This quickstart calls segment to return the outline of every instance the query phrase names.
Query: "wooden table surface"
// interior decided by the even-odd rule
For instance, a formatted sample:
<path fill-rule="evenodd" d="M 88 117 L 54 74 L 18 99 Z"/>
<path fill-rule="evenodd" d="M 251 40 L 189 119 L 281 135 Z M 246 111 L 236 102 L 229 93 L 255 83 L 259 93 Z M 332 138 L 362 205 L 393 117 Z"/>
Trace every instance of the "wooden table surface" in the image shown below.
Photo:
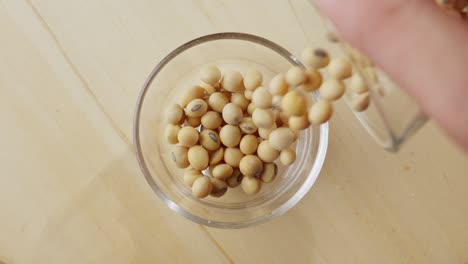
<path fill-rule="evenodd" d="M 305 0 L 280 1 L 160 0 L 0 0 L 0 116 L 3 123 L 0 134 L 0 263 L 114 263 L 435 263 L 468 263 L 468 159 L 430 122 L 396 155 L 385 152 L 371 140 L 343 104 L 338 105 L 337 114 L 331 124 L 329 152 L 324 168 L 315 185 L 300 203 L 285 215 L 263 225 L 241 230 L 218 230 L 194 224 L 172 212 L 152 192 L 142 176 L 133 153 L 132 139 L 132 121 L 135 103 L 141 86 L 153 66 L 173 48 L 197 36 L 222 31 L 236 31 L 252 33 L 271 39 L 297 54 L 314 39 L 300 19 L 311 9 Z"/>

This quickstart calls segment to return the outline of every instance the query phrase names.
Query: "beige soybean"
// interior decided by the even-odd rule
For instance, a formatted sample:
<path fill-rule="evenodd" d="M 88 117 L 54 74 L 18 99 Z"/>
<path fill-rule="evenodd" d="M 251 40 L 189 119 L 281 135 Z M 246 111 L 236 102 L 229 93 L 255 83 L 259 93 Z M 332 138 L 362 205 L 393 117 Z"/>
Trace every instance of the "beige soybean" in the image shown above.
<path fill-rule="evenodd" d="M 222 127 L 219 134 L 220 136 L 221 141 L 226 147 L 230 148 L 238 146 L 240 142 L 241 138 L 241 132 L 239 128 L 239 127 L 232 125 L 227 125 L 223 127 Z"/>
<path fill-rule="evenodd" d="M 290 117 L 289 115 L 283 112 L 280 112 L 278 117 L 283 125 L 287 126 L 289 125 L 289 121 Z"/>
<path fill-rule="evenodd" d="M 199 117 L 186 117 L 186 121 L 188 125 L 192 127 L 196 127 L 200 126 L 201 122 L 201 118 Z"/>
<path fill-rule="evenodd" d="M 296 153 L 294 149 L 290 148 L 289 149 L 285 149 L 281 151 L 280 155 L 280 159 L 279 157 L 281 163 L 286 166 L 289 166 L 295 162 L 296 158 Z"/>
<path fill-rule="evenodd" d="M 263 164 L 262 160 L 259 159 L 258 156 L 252 155 L 247 155 L 242 158 L 239 165 L 239 168 L 242 174 L 246 176 L 252 176 L 256 177 L 260 176 L 263 170 Z"/>
<path fill-rule="evenodd" d="M 246 90 L 244 93 L 245 98 L 249 99 L 247 100 L 252 100 L 252 96 L 254 91 L 252 90 Z"/>
<path fill-rule="evenodd" d="M 220 114 L 214 111 L 209 111 L 203 115 L 201 119 L 201 124 L 202 124 L 204 128 L 209 129 L 213 129 L 211 130 L 218 129 L 222 124 L 223 120 Z"/>
<path fill-rule="evenodd" d="M 225 151 L 224 155 L 224 159 L 225 163 L 235 168 L 239 167 L 240 162 L 244 155 L 240 150 L 239 148 L 226 148 Z"/>
<path fill-rule="evenodd" d="M 251 117 L 244 117 L 241 122 L 240 121 L 239 127 L 242 132 L 246 134 L 252 134 L 256 133 L 258 129 Z"/>
<path fill-rule="evenodd" d="M 222 87 L 226 90 L 230 92 L 239 92 L 244 91 L 243 78 L 240 72 L 236 71 L 226 71 L 223 77 L 222 83 Z"/>
<path fill-rule="evenodd" d="M 270 82 L 269 90 L 272 95 L 282 96 L 286 94 L 288 91 L 288 85 L 285 78 L 284 74 L 279 74 L 275 76 L 274 76 Z"/>
<path fill-rule="evenodd" d="M 352 105 L 352 107 L 355 111 L 360 112 L 365 111 L 369 106 L 370 102 L 370 98 L 369 93 L 365 93 L 357 95 L 353 98 L 351 103 Z"/>
<path fill-rule="evenodd" d="M 219 164 L 224 158 L 224 149 L 225 148 L 221 147 L 216 150 L 211 152 L 210 155 L 209 165 L 211 166 Z"/>
<path fill-rule="evenodd" d="M 264 87 L 263 86 L 258 88 L 253 92 L 252 99 L 252 101 L 255 105 L 256 109 L 257 108 L 267 109 L 272 107 L 272 96 L 268 90 Z"/>
<path fill-rule="evenodd" d="M 273 113 L 270 109 L 266 109 L 256 108 L 253 113 L 252 115 L 252 119 L 255 125 L 259 128 L 268 128 L 272 127 L 275 122 L 275 118 Z"/>
<path fill-rule="evenodd" d="M 306 82 L 307 80 L 307 76 L 305 72 L 304 68 L 297 66 L 293 66 L 295 67 L 291 67 L 287 72 L 285 77 L 286 79 L 286 81 L 290 88 L 291 87 L 295 87 L 300 85 Z"/>
<path fill-rule="evenodd" d="M 282 101 L 281 104 L 281 108 L 287 115 L 292 116 L 300 116 L 304 115 L 307 111 L 307 102 L 304 96 L 299 93 L 296 91 L 290 91 L 284 96 Z"/>
<path fill-rule="evenodd" d="M 188 158 L 188 150 L 190 150 L 186 147 L 180 146 L 176 146 L 171 153 L 171 158 L 175 163 L 178 168 L 187 168 L 190 164 Z"/>
<path fill-rule="evenodd" d="M 243 117 L 243 112 L 241 108 L 236 104 L 232 103 L 227 103 L 223 109 L 222 113 L 223 119 L 226 123 L 231 125 L 235 125 L 239 124 Z"/>
<path fill-rule="evenodd" d="M 254 90 L 261 85 L 263 81 L 263 77 L 261 73 L 259 71 L 253 70 L 254 71 L 249 71 L 244 77 L 244 83 L 245 89 L 250 90 Z"/>
<path fill-rule="evenodd" d="M 194 197 L 199 198 L 204 198 L 208 196 L 211 192 L 213 187 L 212 188 L 212 183 L 210 179 L 207 177 L 200 177 L 195 180 L 192 186 L 192 193 Z"/>
<path fill-rule="evenodd" d="M 263 139 L 268 139 L 272 131 L 273 131 L 277 128 L 277 124 L 275 123 L 272 127 L 268 128 L 259 128 L 258 131 L 259 136 Z"/>
<path fill-rule="evenodd" d="M 204 100 L 200 99 L 195 99 L 188 104 L 186 108 L 186 115 L 190 117 L 200 117 L 206 113 L 208 108 L 208 106 L 206 102 Z"/>
<path fill-rule="evenodd" d="M 204 89 L 198 86 L 193 86 L 195 87 L 190 87 L 189 89 L 185 90 L 180 99 L 180 105 L 185 108 L 190 102 L 196 99 L 201 99 L 204 97 L 205 93 Z"/>
<path fill-rule="evenodd" d="M 212 184 L 212 189 L 210 193 L 210 196 L 216 197 L 220 197 L 224 195 L 227 191 L 228 190 L 228 186 L 226 182 L 215 178 L 211 178 L 210 180 Z"/>
<path fill-rule="evenodd" d="M 330 102 L 329 102 L 325 100 L 322 100 L 317 102 L 313 105 L 309 111 L 309 120 L 311 124 L 315 125 L 319 125 L 324 123 L 328 121 L 331 117 L 333 113 L 333 108 Z"/>
<path fill-rule="evenodd" d="M 250 115 L 252 115 L 254 111 L 256 108 L 254 103 L 250 103 L 247 109 L 247 113 Z"/>
<path fill-rule="evenodd" d="M 181 129 L 181 128 L 179 125 L 167 124 L 164 131 L 164 136 L 167 142 L 171 144 L 176 144 L 179 142 L 178 138 L 178 134 Z"/>
<path fill-rule="evenodd" d="M 241 184 L 242 190 L 247 194 L 254 194 L 258 193 L 261 189 L 261 181 L 258 179 L 254 177 L 250 177 L 244 176 L 241 182 Z"/>
<path fill-rule="evenodd" d="M 186 171 L 185 170 L 183 177 L 184 184 L 189 187 L 192 187 L 195 180 L 199 178 L 204 176 L 202 172 L 194 169 L 190 169 Z"/>
<path fill-rule="evenodd" d="M 230 100 L 229 99 L 224 93 L 220 92 L 215 92 L 209 97 L 208 102 L 209 107 L 213 110 L 219 113 L 221 113 L 225 105 L 229 103 Z"/>
<path fill-rule="evenodd" d="M 345 86 L 343 82 L 339 80 L 335 79 L 330 79 L 326 81 L 325 81 L 320 89 L 320 94 L 323 99 L 331 101 L 336 100 L 342 97 L 345 91 Z"/>
<path fill-rule="evenodd" d="M 239 106 L 242 110 L 243 111 L 245 111 L 250 103 L 250 100 L 245 97 L 244 93 L 239 92 L 237 93 L 233 93 L 231 96 L 231 103 L 233 103 Z"/>
<path fill-rule="evenodd" d="M 200 72 L 201 78 L 202 81 L 206 83 L 212 85 L 216 85 L 214 84 L 218 83 L 221 78 L 221 72 L 217 67 L 212 65 L 208 65 L 203 67 Z"/>
<path fill-rule="evenodd" d="M 206 149 L 210 151 L 213 151 L 219 148 L 221 144 L 218 133 L 213 130 L 205 129 L 200 133 L 199 137 L 199 141 L 202 146 Z"/>
<path fill-rule="evenodd" d="M 275 95 L 274 97 L 273 95 L 272 102 L 272 107 L 275 109 L 279 109 L 281 108 L 281 104 L 283 97 L 284 96 Z"/>
<path fill-rule="evenodd" d="M 294 139 L 294 135 L 291 129 L 284 127 L 280 127 L 271 132 L 269 136 L 269 141 L 271 146 L 275 149 L 280 151 L 285 149 L 287 148 L 293 143 Z"/>
<path fill-rule="evenodd" d="M 264 140 L 258 145 L 257 152 L 258 157 L 265 162 L 273 162 L 279 157 L 280 153 L 279 151 L 272 147 L 269 141 L 270 140 Z"/>
<path fill-rule="evenodd" d="M 276 164 L 274 163 L 265 163 L 264 165 L 264 169 L 262 173 L 259 178 L 265 183 L 269 183 L 273 181 L 276 177 L 278 172 L 278 168 Z"/>
<path fill-rule="evenodd" d="M 310 125 L 310 123 L 307 115 L 303 115 L 301 116 L 291 116 L 288 121 L 288 125 L 290 129 L 297 131 L 303 130 L 309 127 Z"/>
<path fill-rule="evenodd" d="M 245 135 L 241 140 L 239 147 L 242 153 L 246 155 L 254 154 L 256 152 L 258 145 L 258 140 L 256 136 L 252 135 Z"/>
<path fill-rule="evenodd" d="M 218 179 L 224 180 L 232 176 L 233 172 L 233 167 L 227 164 L 219 164 L 214 167 L 212 171 L 212 176 Z"/>
<path fill-rule="evenodd" d="M 217 90 L 218 89 L 214 86 L 210 84 L 202 82 L 199 86 L 205 90 L 206 95 L 210 95 L 216 92 Z"/>
<path fill-rule="evenodd" d="M 352 76 L 352 67 L 351 63 L 347 60 L 342 58 L 337 58 L 332 60 L 328 66 L 328 71 L 331 77 L 339 80 L 343 80 L 348 78 Z"/>
<path fill-rule="evenodd" d="M 198 141 L 199 139 L 199 135 L 198 131 L 195 128 L 188 126 L 181 128 L 178 134 L 178 140 L 181 145 L 187 147 L 191 147 L 195 145 Z"/>
<path fill-rule="evenodd" d="M 313 68 L 308 68 L 305 70 L 307 77 L 307 82 L 300 86 L 299 88 L 302 89 L 307 92 L 311 92 L 317 90 L 322 84 L 323 78 L 321 74 L 317 69 Z"/>
<path fill-rule="evenodd" d="M 305 48 L 301 54 L 301 62 L 308 67 L 310 67 L 318 69 L 325 67 L 329 64 L 330 60 L 330 57 L 327 51 L 323 49 L 319 48 L 313 49 L 315 48 Z"/>
<path fill-rule="evenodd" d="M 233 173 L 231 177 L 229 177 L 226 181 L 227 185 L 232 188 L 238 187 L 240 185 L 243 178 L 244 177 L 238 168 L 236 168 Z"/>
<path fill-rule="evenodd" d="M 207 150 L 201 146 L 194 146 L 189 149 L 188 154 L 188 158 L 189 162 L 192 167 L 193 168 L 201 171 L 206 169 L 208 167 L 209 161 L 209 154 Z"/>
<path fill-rule="evenodd" d="M 180 105 L 176 104 L 171 104 L 166 111 L 166 118 L 165 118 L 167 123 L 174 124 L 174 125 L 179 124 L 184 120 L 184 111 L 182 107 Z"/>
<path fill-rule="evenodd" d="M 350 88 L 352 92 L 359 94 L 360 94 L 364 93 L 368 91 L 368 87 L 364 80 L 360 74 L 354 74 L 349 85 L 349 89 Z"/>

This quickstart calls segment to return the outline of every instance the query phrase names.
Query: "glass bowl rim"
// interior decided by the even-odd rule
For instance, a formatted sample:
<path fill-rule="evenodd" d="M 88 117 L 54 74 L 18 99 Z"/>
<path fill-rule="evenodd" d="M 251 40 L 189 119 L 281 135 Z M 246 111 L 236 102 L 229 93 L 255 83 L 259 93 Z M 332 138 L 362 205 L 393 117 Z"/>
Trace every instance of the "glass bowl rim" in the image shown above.
<path fill-rule="evenodd" d="M 183 44 L 172 51 L 161 60 L 152 71 L 146 80 L 138 97 L 137 103 L 134 115 L 133 130 L 133 141 L 138 162 L 141 170 L 147 182 L 153 191 L 169 208 L 178 214 L 196 223 L 211 227 L 227 229 L 232 229 L 243 228 L 265 222 L 283 214 L 299 202 L 312 187 L 321 171 L 325 160 L 328 146 L 328 138 L 329 128 L 328 123 L 322 124 L 319 128 L 319 139 L 317 153 L 311 170 L 305 181 L 296 192 L 285 202 L 269 214 L 265 214 L 256 218 L 238 222 L 221 222 L 204 219 L 204 218 L 194 215 L 170 199 L 158 186 L 151 175 L 145 161 L 139 136 L 140 130 L 140 120 L 143 103 L 151 84 L 161 70 L 172 60 L 180 54 L 193 47 L 207 42 L 221 40 L 241 40 L 261 45 L 275 52 L 287 60 L 293 65 L 299 66 L 303 66 L 298 58 L 281 46 L 267 39 L 251 34 L 235 32 L 224 32 L 206 35 L 194 39 Z M 318 92 L 313 94 L 318 99 L 319 97 Z"/>

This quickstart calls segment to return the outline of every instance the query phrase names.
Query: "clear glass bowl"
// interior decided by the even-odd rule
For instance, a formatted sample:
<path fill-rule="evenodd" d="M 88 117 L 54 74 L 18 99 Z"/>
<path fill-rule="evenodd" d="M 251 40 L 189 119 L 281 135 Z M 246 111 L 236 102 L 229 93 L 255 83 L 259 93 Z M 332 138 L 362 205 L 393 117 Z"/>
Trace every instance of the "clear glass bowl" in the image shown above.
<path fill-rule="evenodd" d="M 253 35 L 238 33 L 219 33 L 198 38 L 179 47 L 164 58 L 153 70 L 145 84 L 138 100 L 134 123 L 134 143 L 139 163 L 146 179 L 153 190 L 168 206 L 179 214 L 197 223 L 218 228 L 241 228 L 264 222 L 282 214 L 295 205 L 304 196 L 314 183 L 321 170 L 325 158 L 328 141 L 328 125 L 326 124 L 301 132 L 296 148 L 297 154 L 297 161 L 288 168 L 280 167 L 278 176 L 273 183 L 264 184 L 260 193 L 255 195 L 245 195 L 240 188 L 230 188 L 222 198 L 209 197 L 202 200 L 193 197 L 189 188 L 184 185 L 182 180 L 183 170 L 177 168 L 169 156 L 172 146 L 165 142 L 163 134 L 164 128 L 164 113 L 166 108 L 177 101 L 182 91 L 191 86 L 199 83 L 199 71 L 204 65 L 215 64 L 223 70 L 236 69 L 244 73 L 252 69 L 260 70 L 264 76 L 264 85 L 277 73 L 284 72 L 293 65 L 300 65 L 299 60 L 285 49 L 270 41 Z M 312 94 L 308 100 L 315 101 L 318 94 Z"/>

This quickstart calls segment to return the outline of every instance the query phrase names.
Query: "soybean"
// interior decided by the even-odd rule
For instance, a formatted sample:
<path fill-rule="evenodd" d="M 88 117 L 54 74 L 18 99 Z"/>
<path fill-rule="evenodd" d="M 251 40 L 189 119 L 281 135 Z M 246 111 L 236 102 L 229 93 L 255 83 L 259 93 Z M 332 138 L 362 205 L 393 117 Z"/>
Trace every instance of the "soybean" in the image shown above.
<path fill-rule="evenodd" d="M 279 151 L 272 147 L 269 141 L 270 140 L 264 140 L 258 145 L 257 152 L 258 157 L 265 162 L 273 162 L 279 157 L 280 153 Z"/>
<path fill-rule="evenodd" d="M 360 94 L 364 93 L 368 91 L 368 89 L 367 85 L 364 80 L 360 74 L 354 74 L 352 77 L 349 88 L 355 93 Z"/>
<path fill-rule="evenodd" d="M 240 162 L 244 155 L 240 150 L 239 148 L 227 148 L 226 150 L 225 148 L 224 159 L 225 163 L 235 168 L 239 167 Z"/>
<path fill-rule="evenodd" d="M 239 146 L 242 153 L 246 155 L 254 154 L 256 152 L 258 145 L 258 140 L 256 136 L 252 135 L 246 135 L 241 139 L 240 146 Z"/>
<path fill-rule="evenodd" d="M 208 196 L 211 192 L 213 187 L 212 186 L 212 182 L 206 177 L 200 177 L 195 180 L 192 187 L 192 193 L 194 197 L 199 198 L 204 198 Z"/>
<path fill-rule="evenodd" d="M 212 166 L 220 163 L 224 158 L 224 149 L 225 148 L 221 147 L 216 150 L 211 152 L 210 155 L 209 165 Z"/>
<path fill-rule="evenodd" d="M 180 146 L 176 146 L 172 152 L 171 153 L 171 158 L 175 163 L 178 168 L 187 168 L 190 164 L 188 158 L 188 150 L 190 150 L 186 147 Z"/>
<path fill-rule="evenodd" d="M 201 80 L 206 83 L 212 85 L 216 85 L 214 84 L 218 83 L 221 77 L 221 71 L 215 66 L 210 65 L 202 68 L 200 72 L 201 76 Z"/>
<path fill-rule="evenodd" d="M 243 79 L 242 75 L 237 71 L 226 71 L 223 77 L 222 84 L 222 85 L 224 89 L 230 92 L 240 92 L 244 90 Z"/>
<path fill-rule="evenodd" d="M 287 115 L 292 116 L 301 116 L 305 114 L 307 110 L 307 103 L 305 98 L 301 94 L 296 91 L 289 91 L 283 98 L 281 104 L 281 108 Z"/>
<path fill-rule="evenodd" d="M 307 115 L 303 115 L 301 116 L 291 116 L 288 121 L 288 125 L 290 129 L 297 131 L 303 130 L 309 127 L 310 125 L 310 123 Z"/>
<path fill-rule="evenodd" d="M 243 112 L 241 108 L 236 104 L 232 103 L 227 103 L 224 107 L 222 111 L 222 115 L 224 120 L 227 124 L 234 125 L 235 125 L 239 124 L 243 117 Z"/>
<path fill-rule="evenodd" d="M 321 95 L 323 99 L 331 101 L 341 98 L 345 91 L 345 87 L 343 82 L 340 80 L 334 79 L 330 79 L 326 81 L 325 81 L 320 89 L 320 95 Z"/>
<path fill-rule="evenodd" d="M 290 88 L 291 87 L 295 87 L 300 85 L 306 82 L 307 80 L 307 76 L 304 69 L 303 68 L 298 66 L 294 66 L 288 70 L 285 77 L 286 79 L 286 81 Z"/>
<path fill-rule="evenodd" d="M 199 138 L 200 144 L 206 149 L 212 151 L 213 151 L 219 148 L 221 144 L 218 133 L 213 130 L 205 129 L 200 133 Z"/>
<path fill-rule="evenodd" d="M 250 100 L 245 97 L 244 93 L 243 93 L 237 92 L 239 93 L 233 93 L 231 96 L 231 103 L 233 103 L 239 106 L 242 110 L 243 111 L 245 111 L 250 103 Z"/>
<path fill-rule="evenodd" d="M 233 172 L 233 167 L 227 164 L 219 164 L 214 167 L 212 171 L 212 176 L 218 179 L 224 180 L 232 176 Z"/>
<path fill-rule="evenodd" d="M 240 185 L 243 178 L 244 177 L 238 168 L 236 168 L 233 173 L 231 177 L 229 177 L 226 181 L 227 185 L 232 188 L 238 187 Z"/>
<path fill-rule="evenodd" d="M 272 96 L 268 90 L 264 87 L 259 87 L 253 92 L 252 97 L 252 101 L 255 105 L 256 109 L 257 108 L 267 109 L 272 107 Z"/>
<path fill-rule="evenodd" d="M 164 131 L 164 136 L 167 142 L 171 144 L 176 144 L 179 142 L 178 138 L 178 134 L 181 129 L 181 128 L 179 125 L 167 124 Z"/>
<path fill-rule="evenodd" d="M 306 66 L 318 69 L 326 67 L 329 63 L 330 62 L 330 58 L 328 53 L 326 50 L 319 48 L 316 49 L 312 48 L 307 48 L 305 49 L 304 49 L 301 55 L 301 62 Z"/>
<path fill-rule="evenodd" d="M 325 100 L 322 100 L 317 102 L 313 105 L 309 111 L 309 120 L 311 124 L 315 125 L 319 125 L 324 123 L 328 121 L 332 115 L 333 113 L 333 109 L 331 103 Z"/>
<path fill-rule="evenodd" d="M 208 106 L 206 102 L 204 100 L 200 99 L 195 99 L 188 104 L 186 110 L 186 115 L 190 117 L 200 117 L 206 113 L 208 108 Z"/>
<path fill-rule="evenodd" d="M 259 128 L 268 128 L 272 127 L 275 122 L 275 119 L 272 111 L 268 109 L 266 109 L 256 108 L 253 113 L 252 115 L 252 119 L 255 125 Z"/>
<path fill-rule="evenodd" d="M 333 59 L 330 63 L 328 67 L 328 69 L 330 76 L 334 78 L 339 80 L 343 80 L 348 78 L 351 77 L 352 73 L 352 66 L 350 62 L 345 59 L 341 58 L 336 58 L 338 59 Z"/>
<path fill-rule="evenodd" d="M 230 148 L 238 146 L 240 142 L 241 138 L 241 132 L 239 128 L 239 127 L 232 125 L 227 125 L 223 127 L 222 127 L 219 134 L 220 136 L 221 141 L 226 147 Z"/>
<path fill-rule="evenodd" d="M 259 178 L 265 183 L 269 183 L 273 181 L 276 177 L 278 172 L 278 168 L 276 164 L 274 163 L 265 163 L 263 172 L 260 176 Z"/>
<path fill-rule="evenodd" d="M 360 112 L 365 111 L 369 106 L 370 102 L 370 98 L 369 93 L 364 93 L 359 95 L 358 95 L 353 98 L 351 103 L 352 105 L 352 107 L 355 111 Z"/>
<path fill-rule="evenodd" d="M 174 125 L 179 124 L 184 121 L 184 111 L 182 107 L 180 105 L 176 104 L 173 104 L 167 109 L 166 114 L 166 122 Z"/>
<path fill-rule="evenodd" d="M 283 165 L 288 166 L 289 166 L 295 162 L 296 158 L 296 153 L 294 149 L 290 148 L 288 149 L 282 150 L 280 154 L 280 161 Z"/>
<path fill-rule="evenodd" d="M 270 93 L 273 95 L 281 96 L 285 95 L 288 91 L 288 85 L 285 78 L 284 74 L 279 74 L 272 78 L 272 79 L 270 82 L 270 87 L 269 85 Z"/>
<path fill-rule="evenodd" d="M 258 71 L 254 70 L 247 73 L 244 78 L 244 83 L 245 89 L 250 90 L 254 90 L 261 85 L 263 81 L 263 77 L 261 73 Z"/>
<path fill-rule="evenodd" d="M 197 143 L 199 139 L 199 135 L 198 131 L 195 128 L 188 126 L 181 128 L 179 132 L 177 137 L 179 142 L 182 146 L 188 147 L 192 147 L 193 146 Z"/>
<path fill-rule="evenodd" d="M 213 130 L 219 128 L 222 124 L 223 119 L 222 119 L 220 114 L 214 111 L 209 111 L 202 116 L 201 120 L 201 124 L 202 124 L 204 128 L 211 129 Z"/>
<path fill-rule="evenodd" d="M 252 134 L 256 133 L 258 129 L 251 117 L 244 117 L 241 122 L 240 121 L 239 127 L 242 132 L 246 134 Z"/>
<path fill-rule="evenodd" d="M 284 127 L 280 127 L 270 133 L 269 140 L 271 147 L 279 151 L 283 150 L 287 148 L 293 143 L 294 139 L 294 135 L 291 129 Z"/>
<path fill-rule="evenodd" d="M 190 164 L 193 168 L 201 171 L 207 168 L 209 163 L 209 155 L 207 150 L 201 146 L 192 146 L 188 151 L 188 159 Z"/>
<path fill-rule="evenodd" d="M 192 187 L 195 180 L 199 178 L 204 176 L 202 172 L 194 169 L 190 169 L 186 171 L 185 172 L 183 178 L 184 184 L 189 187 Z"/>
<path fill-rule="evenodd" d="M 242 181 L 241 182 L 241 186 L 243 190 L 246 194 L 254 194 L 258 193 L 261 189 L 261 181 L 258 179 L 254 177 L 243 177 Z"/>
<path fill-rule="evenodd" d="M 239 165 L 239 168 L 242 174 L 246 176 L 250 176 L 259 177 L 263 170 L 263 163 L 257 156 L 253 155 L 247 155 L 242 158 Z"/>
<path fill-rule="evenodd" d="M 221 180 L 215 178 L 211 178 L 210 180 L 212 184 L 212 188 L 210 194 L 211 196 L 216 197 L 220 197 L 224 195 L 227 191 L 228 188 L 227 183 Z"/>
<path fill-rule="evenodd" d="M 220 92 L 215 92 L 209 97 L 208 102 L 209 107 L 213 110 L 219 113 L 221 113 L 225 105 L 229 103 L 229 99 L 224 93 Z"/>
<path fill-rule="evenodd" d="M 186 90 L 182 95 L 180 99 L 180 104 L 182 107 L 186 107 L 190 102 L 196 99 L 201 99 L 204 97 L 205 93 L 204 89 L 198 86 L 194 86 Z"/>

